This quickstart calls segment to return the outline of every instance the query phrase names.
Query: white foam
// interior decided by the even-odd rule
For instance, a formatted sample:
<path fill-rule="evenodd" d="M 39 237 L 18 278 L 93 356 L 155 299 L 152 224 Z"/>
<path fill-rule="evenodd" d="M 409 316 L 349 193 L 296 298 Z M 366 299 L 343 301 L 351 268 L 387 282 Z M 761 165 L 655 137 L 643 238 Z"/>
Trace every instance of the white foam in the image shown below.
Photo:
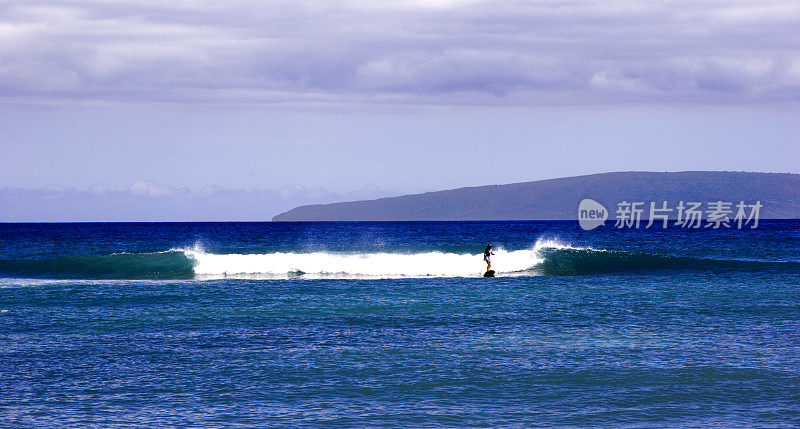
<path fill-rule="evenodd" d="M 482 254 L 433 252 L 415 253 L 358 253 L 354 254 L 329 252 L 250 254 L 218 254 L 206 253 L 199 245 L 191 249 L 182 249 L 186 256 L 194 261 L 194 273 L 199 278 L 283 278 L 301 275 L 312 278 L 325 277 L 341 278 L 346 277 L 369 277 L 382 278 L 405 277 L 466 277 L 481 276 L 486 268 Z M 543 261 L 540 250 L 550 248 L 574 248 L 554 240 L 541 239 L 530 249 L 507 251 L 499 247 L 495 249 L 495 254 L 492 258 L 492 267 L 499 275 L 514 275 L 525 274 Z"/>

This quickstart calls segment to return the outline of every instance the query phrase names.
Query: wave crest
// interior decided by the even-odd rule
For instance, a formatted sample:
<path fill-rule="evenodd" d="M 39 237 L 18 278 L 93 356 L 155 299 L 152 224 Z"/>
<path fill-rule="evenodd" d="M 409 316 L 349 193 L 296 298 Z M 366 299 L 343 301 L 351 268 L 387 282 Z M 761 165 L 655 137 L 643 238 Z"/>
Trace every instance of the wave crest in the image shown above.
<path fill-rule="evenodd" d="M 255 277 L 259 276 L 280 277 L 295 274 L 303 274 L 307 276 L 334 277 L 445 277 L 474 276 L 482 274 L 485 268 L 481 254 L 467 254 L 447 253 L 434 251 L 421 253 L 370 253 L 352 254 L 321 252 L 303 253 L 241 254 L 216 254 L 187 250 L 185 255 L 194 261 L 194 273 L 200 277 Z M 492 268 L 498 272 L 511 274 L 526 271 L 542 261 L 534 250 L 523 250 L 513 251 L 497 250 Z"/>
<path fill-rule="evenodd" d="M 411 277 L 477 277 L 482 275 L 485 268 L 481 253 L 453 253 L 434 251 L 419 253 L 338 253 L 332 252 L 248 254 L 223 254 L 207 253 L 199 244 L 193 247 L 150 253 L 121 253 L 106 255 L 76 255 L 42 259 L 0 260 L 0 276 L 61 279 L 143 279 L 283 278 L 301 276 L 308 278 L 388 278 Z M 575 247 L 553 239 L 540 238 L 530 249 L 508 251 L 500 247 L 495 250 L 492 267 L 500 276 L 529 275 L 563 276 L 662 270 L 695 270 L 726 269 L 742 271 L 767 270 L 800 271 L 800 261 L 753 261 L 708 259 L 649 253 Z"/>

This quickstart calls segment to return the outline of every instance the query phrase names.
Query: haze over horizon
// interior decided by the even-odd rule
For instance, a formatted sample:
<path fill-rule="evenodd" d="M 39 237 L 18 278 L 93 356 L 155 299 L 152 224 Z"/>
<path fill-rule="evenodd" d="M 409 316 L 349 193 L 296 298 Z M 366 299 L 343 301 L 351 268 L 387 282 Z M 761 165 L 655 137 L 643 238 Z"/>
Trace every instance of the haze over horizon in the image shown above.
<path fill-rule="evenodd" d="M 181 220 L 197 212 L 224 220 L 267 218 L 294 205 L 369 198 L 471 186 L 510 183 L 614 171 L 656 171 L 715 170 L 799 173 L 800 109 L 800 3 L 729 1 L 695 2 L 494 1 L 284 2 L 184 2 L 73 0 L 11 0 L 0 6 L 0 220 L 86 220 L 87 215 L 102 220 Z"/>

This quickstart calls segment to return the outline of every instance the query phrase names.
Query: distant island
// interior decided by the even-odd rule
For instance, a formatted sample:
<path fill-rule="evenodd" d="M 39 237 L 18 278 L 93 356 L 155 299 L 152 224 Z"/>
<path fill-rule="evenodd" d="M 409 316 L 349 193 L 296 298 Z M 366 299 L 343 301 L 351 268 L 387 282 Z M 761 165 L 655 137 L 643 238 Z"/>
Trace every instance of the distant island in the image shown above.
<path fill-rule="evenodd" d="M 613 220 L 618 202 L 668 202 L 672 208 L 680 201 L 712 202 L 721 201 L 736 203 L 761 201 L 762 206 L 760 219 L 800 219 L 800 174 L 711 171 L 687 171 L 683 172 L 615 172 L 509 184 L 470 187 L 371 200 L 300 206 L 275 216 L 272 221 L 426 221 L 511 220 L 572 220 L 577 218 L 577 207 L 581 200 L 590 198 L 604 205 Z"/>

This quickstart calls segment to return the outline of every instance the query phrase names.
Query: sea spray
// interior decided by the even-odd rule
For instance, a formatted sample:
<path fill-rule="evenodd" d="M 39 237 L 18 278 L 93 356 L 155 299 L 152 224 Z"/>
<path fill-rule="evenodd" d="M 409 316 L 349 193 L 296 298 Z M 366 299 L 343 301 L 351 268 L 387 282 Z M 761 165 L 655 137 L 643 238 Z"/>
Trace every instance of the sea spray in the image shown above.
<path fill-rule="evenodd" d="M 187 248 L 184 253 L 194 261 L 194 273 L 200 277 L 253 276 L 283 276 L 294 273 L 303 273 L 309 276 L 348 277 L 352 276 L 367 277 L 464 277 L 481 275 L 485 267 L 481 254 L 449 253 L 436 251 L 419 253 L 347 253 L 315 252 L 305 253 L 279 252 L 268 254 L 212 254 Z M 500 273 L 517 273 L 524 272 L 542 262 L 537 250 L 531 249 L 508 251 L 501 248 L 496 251 L 496 262 L 494 268 Z"/>

